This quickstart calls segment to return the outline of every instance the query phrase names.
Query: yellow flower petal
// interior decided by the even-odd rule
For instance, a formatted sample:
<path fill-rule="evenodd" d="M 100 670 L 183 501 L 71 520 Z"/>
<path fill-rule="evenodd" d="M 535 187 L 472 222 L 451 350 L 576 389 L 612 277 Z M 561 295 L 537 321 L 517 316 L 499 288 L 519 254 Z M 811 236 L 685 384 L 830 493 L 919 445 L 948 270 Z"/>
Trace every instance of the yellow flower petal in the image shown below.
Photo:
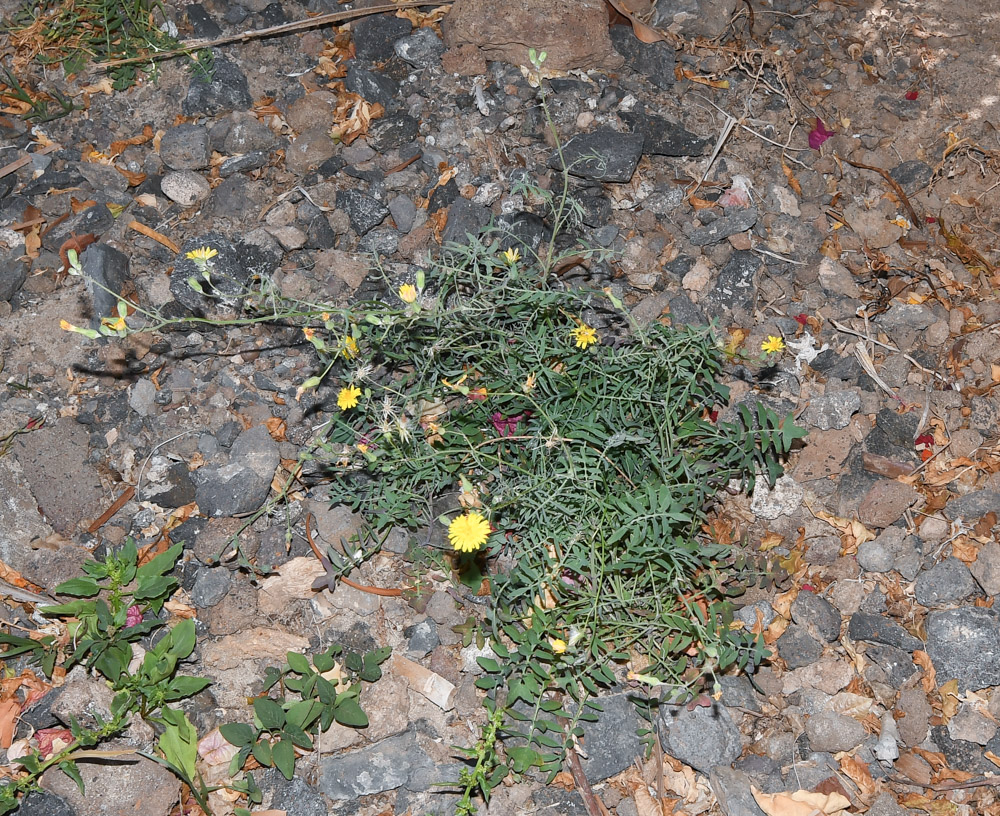
<path fill-rule="evenodd" d="M 768 336 L 761 346 L 762 351 L 768 354 L 782 352 L 785 348 L 784 339 L 779 336 Z"/>
<path fill-rule="evenodd" d="M 361 393 L 361 389 L 354 385 L 342 388 L 338 394 L 337 404 L 341 411 L 345 411 L 357 406 Z"/>
<path fill-rule="evenodd" d="M 588 346 L 599 342 L 599 338 L 595 329 L 585 324 L 582 324 L 570 331 L 571 338 L 575 341 L 576 347 L 585 350 Z"/>
<path fill-rule="evenodd" d="M 399 287 L 398 295 L 402 301 L 408 304 L 414 303 L 417 299 L 418 292 L 413 284 L 404 284 Z"/>
<path fill-rule="evenodd" d="M 450 523 L 448 533 L 449 539 L 454 549 L 463 552 L 473 552 L 481 548 L 488 538 L 491 531 L 489 523 L 483 515 L 475 511 L 471 511 L 457 517 Z"/>

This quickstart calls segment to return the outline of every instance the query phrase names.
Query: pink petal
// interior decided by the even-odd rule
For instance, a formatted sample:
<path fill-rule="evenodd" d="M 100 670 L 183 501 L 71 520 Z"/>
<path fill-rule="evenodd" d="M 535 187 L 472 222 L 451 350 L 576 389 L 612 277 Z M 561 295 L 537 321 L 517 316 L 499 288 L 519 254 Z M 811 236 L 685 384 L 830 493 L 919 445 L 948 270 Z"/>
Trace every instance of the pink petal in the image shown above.
<path fill-rule="evenodd" d="M 835 135 L 835 131 L 830 131 L 826 129 L 821 119 L 817 116 L 815 128 L 808 134 L 808 141 L 810 148 L 817 149 L 830 137 Z"/>

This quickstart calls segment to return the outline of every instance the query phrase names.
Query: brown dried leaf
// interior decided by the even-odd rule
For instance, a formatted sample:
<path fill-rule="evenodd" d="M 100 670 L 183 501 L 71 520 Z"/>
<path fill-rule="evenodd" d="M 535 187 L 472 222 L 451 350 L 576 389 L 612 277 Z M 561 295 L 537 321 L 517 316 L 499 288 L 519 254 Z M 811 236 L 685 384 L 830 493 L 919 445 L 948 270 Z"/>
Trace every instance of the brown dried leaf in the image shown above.
<path fill-rule="evenodd" d="M 667 40 L 665 36 L 656 30 L 635 18 L 625 5 L 619 0 L 606 0 L 614 9 L 631 23 L 635 37 L 644 43 L 649 44 Z"/>
<path fill-rule="evenodd" d="M 877 786 L 866 763 L 848 754 L 840 760 L 840 768 L 858 787 L 861 797 L 868 801 L 875 794 Z"/>
<path fill-rule="evenodd" d="M 895 765 L 897 772 L 917 784 L 925 786 L 931 784 L 932 774 L 932 770 L 926 761 L 917 754 L 910 752 L 903 752 L 896 762 Z"/>
<path fill-rule="evenodd" d="M 850 800 L 838 793 L 825 794 L 802 790 L 791 793 L 785 792 L 766 795 L 751 785 L 751 792 L 757 804 L 767 816 L 849 816 L 847 810 L 851 805 Z"/>
<path fill-rule="evenodd" d="M 947 724 L 948 721 L 956 715 L 961 702 L 958 696 L 958 679 L 952 679 L 939 687 L 939 692 L 941 699 L 942 712 L 941 714 L 942 724 Z"/>
<path fill-rule="evenodd" d="M 270 435 L 276 442 L 281 442 L 286 441 L 286 421 L 278 417 L 271 417 L 264 423 L 267 428 Z"/>
<path fill-rule="evenodd" d="M 789 186 L 798 196 L 802 197 L 802 190 L 801 186 L 790 167 L 789 167 L 782 158 L 781 163 L 781 168 L 787 179 Z"/>

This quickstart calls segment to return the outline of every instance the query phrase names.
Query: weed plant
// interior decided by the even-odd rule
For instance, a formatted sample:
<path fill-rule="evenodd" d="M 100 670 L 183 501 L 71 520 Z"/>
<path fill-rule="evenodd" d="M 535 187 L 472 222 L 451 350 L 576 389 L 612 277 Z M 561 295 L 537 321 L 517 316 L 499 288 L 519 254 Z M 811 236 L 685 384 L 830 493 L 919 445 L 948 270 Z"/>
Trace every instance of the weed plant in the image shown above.
<path fill-rule="evenodd" d="M 259 280 L 236 300 L 243 310 L 231 320 L 169 319 L 125 301 L 96 329 L 63 326 L 92 338 L 195 322 L 222 325 L 274 322 L 298 325 L 317 351 L 319 366 L 297 395 L 335 383 L 339 411 L 303 458 L 326 469 L 332 503 L 348 505 L 363 517 L 367 531 L 357 559 L 328 554 L 341 575 L 377 548 L 377 542 L 394 528 L 426 531 L 421 539 L 449 556 L 456 578 L 492 598 L 482 628 L 495 656 L 479 658 L 488 718 L 477 744 L 460 750 L 470 761 L 460 780 L 459 814 L 472 814 L 477 793 L 485 797 L 505 776 L 535 769 L 553 777 L 605 690 L 627 684 L 648 704 L 685 701 L 704 692 L 720 694 L 719 675 L 762 660 L 763 642 L 732 623 L 727 597 L 740 591 L 729 552 L 705 533 L 707 516 L 720 490 L 737 480 L 749 490 L 760 477 L 773 484 L 782 471 L 782 459 L 805 432 L 761 404 L 739 406 L 732 423 L 715 419 L 730 397 L 721 380 L 729 356 L 710 327 L 637 326 L 611 290 L 569 286 L 557 273 L 568 255 L 591 259 L 595 253 L 579 244 L 557 251 L 573 233 L 575 208 L 566 167 L 554 191 L 532 190 L 545 205 L 552 238 L 535 253 L 513 236 L 493 231 L 450 246 L 386 297 L 343 307 L 286 300 L 270 280 Z M 227 302 L 212 286 L 214 247 L 187 253 L 198 272 L 188 283 L 204 296 Z M 246 751 L 259 741 L 261 730 L 236 735 Z M 536 73 L 545 57 L 531 53 Z"/>

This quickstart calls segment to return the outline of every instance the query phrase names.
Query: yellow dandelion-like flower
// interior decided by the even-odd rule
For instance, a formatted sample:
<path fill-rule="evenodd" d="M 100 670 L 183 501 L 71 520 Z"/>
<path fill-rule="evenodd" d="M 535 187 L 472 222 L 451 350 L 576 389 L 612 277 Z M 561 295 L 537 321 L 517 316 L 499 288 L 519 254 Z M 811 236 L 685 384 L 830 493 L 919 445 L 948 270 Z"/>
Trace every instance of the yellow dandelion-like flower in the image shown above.
<path fill-rule="evenodd" d="M 402 284 L 398 290 L 398 295 L 404 303 L 411 304 L 416 302 L 418 294 L 416 288 L 413 284 Z"/>
<path fill-rule="evenodd" d="M 312 340 L 316 333 L 316 329 L 311 327 L 303 327 L 302 331 L 307 340 Z"/>
<path fill-rule="evenodd" d="M 219 253 L 216 249 L 205 246 L 186 253 L 186 257 L 199 265 L 203 265 L 207 263 Z"/>
<path fill-rule="evenodd" d="M 457 517 L 450 523 L 448 533 L 449 539 L 454 549 L 463 552 L 473 552 L 481 548 L 488 538 L 491 531 L 489 523 L 483 515 L 475 511 L 471 511 Z"/>
<path fill-rule="evenodd" d="M 537 380 L 537 374 L 533 372 L 526 377 L 525 381 L 522 385 L 522 391 L 526 394 L 530 394 L 536 386 Z"/>
<path fill-rule="evenodd" d="M 785 348 L 785 344 L 783 338 L 779 336 L 768 336 L 761 346 L 762 351 L 768 354 L 782 352 Z"/>
<path fill-rule="evenodd" d="M 581 325 L 571 330 L 570 334 L 575 343 L 576 347 L 585 350 L 588 346 L 599 342 L 599 338 L 595 329 L 585 324 Z"/>
<path fill-rule="evenodd" d="M 559 638 L 550 638 L 548 640 L 550 647 L 555 654 L 561 654 L 565 653 L 568 647 L 566 641 Z"/>
<path fill-rule="evenodd" d="M 124 317 L 119 316 L 114 318 L 110 317 L 106 318 L 102 318 L 101 323 L 104 326 L 113 331 L 124 331 L 127 327 L 126 322 Z"/>
<path fill-rule="evenodd" d="M 338 394 L 337 404 L 341 411 L 346 411 L 357 406 L 361 393 L 361 389 L 354 385 L 350 385 L 341 389 Z"/>
<path fill-rule="evenodd" d="M 359 349 L 357 341 L 351 336 L 344 337 L 342 348 L 342 354 L 345 358 L 350 359 L 357 357 L 359 353 Z"/>
<path fill-rule="evenodd" d="M 520 260 L 521 256 L 519 250 L 515 248 L 509 248 L 502 253 L 502 257 L 507 264 L 512 266 Z"/>

